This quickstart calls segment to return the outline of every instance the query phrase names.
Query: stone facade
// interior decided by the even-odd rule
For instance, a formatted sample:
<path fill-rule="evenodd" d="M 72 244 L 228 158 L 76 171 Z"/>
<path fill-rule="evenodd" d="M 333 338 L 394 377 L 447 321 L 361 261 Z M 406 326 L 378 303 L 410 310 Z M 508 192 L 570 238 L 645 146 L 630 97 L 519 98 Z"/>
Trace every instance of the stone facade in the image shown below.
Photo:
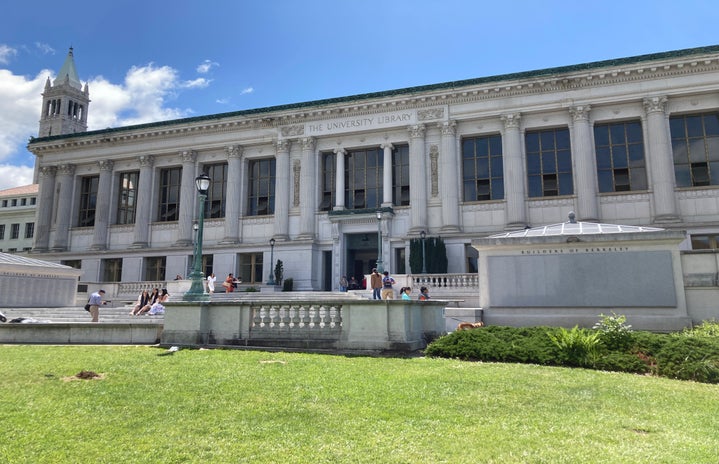
<path fill-rule="evenodd" d="M 32 249 L 35 232 L 35 220 L 38 191 L 38 184 L 32 184 L 24 186 L 0 190 L 0 252 L 11 253 L 21 253 Z"/>
<path fill-rule="evenodd" d="M 295 290 L 335 290 L 340 276 L 367 274 L 380 253 L 386 270 L 409 275 L 409 240 L 423 232 L 444 238 L 451 273 L 474 272 L 477 252 L 470 245 L 473 239 L 509 230 L 561 222 L 572 209 L 580 220 L 652 226 L 709 236 L 719 232 L 719 136 L 715 129 L 719 99 L 719 46 L 715 46 L 375 93 L 88 132 L 77 132 L 33 138 L 28 147 L 35 156 L 40 191 L 33 251 L 52 261 L 81 261 L 84 282 L 164 280 L 177 274 L 186 275 L 191 265 L 198 199 L 193 180 L 204 171 L 213 178 L 204 220 L 204 270 L 222 278 L 230 272 L 242 276 L 245 283 L 263 283 L 277 259 L 283 261 L 284 277 L 293 279 Z"/>

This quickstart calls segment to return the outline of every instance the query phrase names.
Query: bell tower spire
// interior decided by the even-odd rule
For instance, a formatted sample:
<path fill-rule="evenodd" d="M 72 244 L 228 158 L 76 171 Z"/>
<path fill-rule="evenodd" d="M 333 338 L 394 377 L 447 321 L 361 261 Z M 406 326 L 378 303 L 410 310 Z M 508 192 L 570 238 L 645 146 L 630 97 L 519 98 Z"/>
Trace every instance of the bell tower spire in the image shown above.
<path fill-rule="evenodd" d="M 70 46 L 68 54 L 55 80 L 51 82 L 48 77 L 44 88 L 41 115 L 38 137 L 67 134 L 87 131 L 87 118 L 89 103 L 89 89 L 87 84 L 83 86 L 79 79 L 74 61 L 73 48 Z"/>

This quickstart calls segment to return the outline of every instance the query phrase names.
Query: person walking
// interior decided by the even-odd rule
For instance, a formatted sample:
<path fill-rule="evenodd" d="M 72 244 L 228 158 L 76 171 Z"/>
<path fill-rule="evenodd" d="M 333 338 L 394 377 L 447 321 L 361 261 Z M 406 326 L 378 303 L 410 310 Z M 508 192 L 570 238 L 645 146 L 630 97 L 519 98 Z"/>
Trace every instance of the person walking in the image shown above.
<path fill-rule="evenodd" d="M 385 271 L 382 280 L 382 287 L 381 296 L 383 300 L 394 299 L 393 285 L 397 282 L 390 276 L 388 271 Z"/>
<path fill-rule="evenodd" d="M 411 287 L 403 287 L 400 292 L 401 294 L 401 299 L 404 300 L 411 300 L 410 294 L 411 292 Z"/>
<path fill-rule="evenodd" d="M 91 322 L 99 323 L 99 305 L 106 305 L 108 301 L 103 301 L 103 299 L 105 292 L 102 288 L 96 292 L 92 293 L 89 299 L 88 303 L 90 306 L 90 313 L 92 318 Z"/>
<path fill-rule="evenodd" d="M 214 273 L 211 273 L 207 278 L 207 282 L 208 292 L 209 294 L 213 294 L 215 290 L 215 287 L 216 277 Z"/>
<path fill-rule="evenodd" d="M 373 300 L 381 300 L 381 294 L 380 294 L 382 286 L 382 276 L 378 272 L 376 268 L 373 268 L 370 278 L 370 285 L 373 292 Z"/>
<path fill-rule="evenodd" d="M 429 300 L 430 298 L 427 287 L 423 286 L 420 289 L 420 294 L 418 298 L 418 300 L 423 301 Z"/>
<path fill-rule="evenodd" d="M 345 275 L 342 275 L 339 282 L 339 291 L 342 292 L 347 292 L 348 288 L 348 283 L 347 279 Z"/>

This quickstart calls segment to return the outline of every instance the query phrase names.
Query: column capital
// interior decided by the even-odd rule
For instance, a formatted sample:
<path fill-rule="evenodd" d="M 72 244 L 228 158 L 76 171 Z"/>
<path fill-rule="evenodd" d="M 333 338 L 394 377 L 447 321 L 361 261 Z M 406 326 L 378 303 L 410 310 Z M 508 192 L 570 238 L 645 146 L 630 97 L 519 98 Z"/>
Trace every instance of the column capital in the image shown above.
<path fill-rule="evenodd" d="M 442 135 L 449 136 L 454 136 L 456 133 L 456 128 L 457 122 L 453 120 L 449 121 L 448 121 L 440 123 L 438 125 Z"/>
<path fill-rule="evenodd" d="M 185 150 L 180 152 L 179 153 L 183 164 L 195 163 L 197 153 L 193 150 Z"/>
<path fill-rule="evenodd" d="M 520 121 L 521 117 L 521 113 L 509 113 L 507 114 L 503 114 L 500 118 L 504 124 L 505 128 L 509 129 L 510 128 L 519 128 Z"/>
<path fill-rule="evenodd" d="M 300 140 L 303 152 L 304 151 L 312 151 L 314 148 L 316 143 L 316 139 L 313 137 L 306 137 L 301 139 Z"/>
<path fill-rule="evenodd" d="M 589 114 L 591 110 L 591 105 L 578 105 L 573 107 L 569 108 L 569 111 L 572 116 L 574 121 L 589 121 Z"/>
<path fill-rule="evenodd" d="M 111 160 L 98 160 L 97 163 L 101 171 L 112 171 L 112 170 L 114 166 L 114 162 Z"/>
<path fill-rule="evenodd" d="M 380 149 L 381 148 L 384 150 L 388 149 L 391 150 L 394 148 L 393 144 L 391 143 L 384 143 L 380 145 Z"/>
<path fill-rule="evenodd" d="M 138 157 L 138 161 L 141 167 L 152 167 L 154 164 L 154 157 L 151 155 L 143 155 Z"/>
<path fill-rule="evenodd" d="M 646 112 L 651 113 L 656 112 L 665 113 L 666 104 L 668 100 L 668 96 L 654 96 L 654 97 L 643 98 L 643 104 Z"/>
<path fill-rule="evenodd" d="M 275 140 L 275 142 L 274 142 L 277 153 L 284 153 L 289 152 L 291 143 L 290 140 L 286 139 L 281 139 L 283 140 Z"/>
<path fill-rule="evenodd" d="M 241 158 L 245 149 L 242 146 L 238 145 L 230 145 L 226 147 L 226 151 L 227 157 L 228 159 L 237 158 Z"/>
<path fill-rule="evenodd" d="M 340 147 L 335 149 L 334 148 L 334 153 L 340 155 L 344 155 L 346 154 L 346 150 L 344 148 Z"/>
<path fill-rule="evenodd" d="M 415 124 L 417 125 L 412 125 L 407 128 L 411 138 L 423 138 L 425 134 L 426 126 L 423 124 Z"/>
<path fill-rule="evenodd" d="M 61 175 L 73 175 L 75 171 L 76 167 L 74 164 L 61 164 L 57 166 L 57 173 Z"/>
<path fill-rule="evenodd" d="M 57 167 L 55 166 L 41 166 L 39 169 L 39 173 L 41 177 L 51 176 L 55 175 L 57 171 Z"/>

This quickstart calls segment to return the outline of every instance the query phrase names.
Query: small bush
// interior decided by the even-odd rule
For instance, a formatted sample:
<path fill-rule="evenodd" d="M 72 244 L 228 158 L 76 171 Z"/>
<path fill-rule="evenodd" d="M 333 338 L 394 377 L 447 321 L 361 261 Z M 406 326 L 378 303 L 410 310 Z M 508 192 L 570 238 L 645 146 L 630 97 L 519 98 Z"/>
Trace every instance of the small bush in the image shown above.
<path fill-rule="evenodd" d="M 257 292 L 259 291 L 256 287 L 250 286 L 244 289 L 245 292 Z"/>
<path fill-rule="evenodd" d="M 719 322 L 713 320 L 705 321 L 698 325 L 690 329 L 684 329 L 681 335 L 689 337 L 719 337 Z"/>
<path fill-rule="evenodd" d="M 576 326 L 569 330 L 561 328 L 553 333 L 549 332 L 547 334 L 552 342 L 560 349 L 560 360 L 565 364 L 575 366 L 590 366 L 594 364 L 598 355 L 598 346 L 600 342 L 600 334 L 586 329 L 581 329 Z"/>
<path fill-rule="evenodd" d="M 670 336 L 667 342 L 655 355 L 660 376 L 686 380 L 691 380 L 710 383 L 719 383 L 719 340 L 713 338 Z"/>
<path fill-rule="evenodd" d="M 595 324 L 593 328 L 599 332 L 601 341 L 604 346 L 610 350 L 626 350 L 632 345 L 632 334 L 631 325 L 626 325 L 626 316 L 622 315 L 618 315 L 613 312 L 609 315 L 600 314 L 601 320 Z"/>
<path fill-rule="evenodd" d="M 282 291 L 285 292 L 289 292 L 293 291 L 293 278 L 288 278 L 283 281 L 283 286 Z"/>

